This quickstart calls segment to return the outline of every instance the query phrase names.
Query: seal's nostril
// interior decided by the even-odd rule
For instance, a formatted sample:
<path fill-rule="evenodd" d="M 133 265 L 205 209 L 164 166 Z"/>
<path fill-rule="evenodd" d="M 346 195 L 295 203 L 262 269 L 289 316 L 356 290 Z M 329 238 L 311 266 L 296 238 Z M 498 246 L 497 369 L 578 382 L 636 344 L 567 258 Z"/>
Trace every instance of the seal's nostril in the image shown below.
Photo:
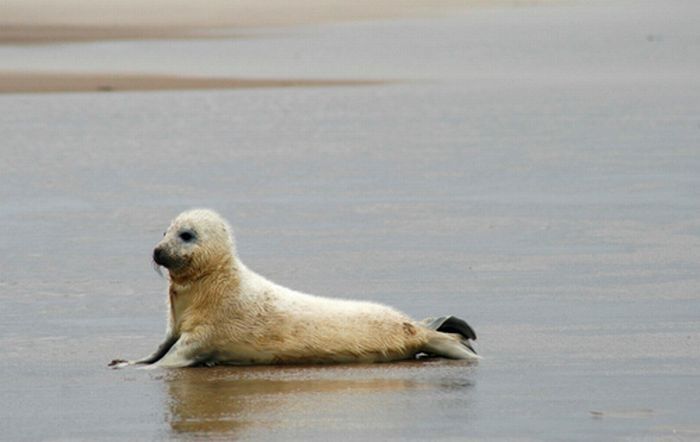
<path fill-rule="evenodd" d="M 158 248 L 155 248 L 153 254 L 153 259 L 156 263 L 161 264 L 162 258 L 162 249 Z"/>

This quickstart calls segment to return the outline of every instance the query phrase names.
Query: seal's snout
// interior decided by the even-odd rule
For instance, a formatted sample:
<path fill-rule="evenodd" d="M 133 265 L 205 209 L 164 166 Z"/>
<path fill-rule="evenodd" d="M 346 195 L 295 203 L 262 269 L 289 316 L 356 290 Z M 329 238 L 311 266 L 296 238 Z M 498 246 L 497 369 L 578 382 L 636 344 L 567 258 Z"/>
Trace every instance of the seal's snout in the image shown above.
<path fill-rule="evenodd" d="M 163 250 L 159 247 L 156 247 L 153 252 L 153 259 L 155 263 L 161 266 L 168 267 L 168 260 L 166 255 Z"/>

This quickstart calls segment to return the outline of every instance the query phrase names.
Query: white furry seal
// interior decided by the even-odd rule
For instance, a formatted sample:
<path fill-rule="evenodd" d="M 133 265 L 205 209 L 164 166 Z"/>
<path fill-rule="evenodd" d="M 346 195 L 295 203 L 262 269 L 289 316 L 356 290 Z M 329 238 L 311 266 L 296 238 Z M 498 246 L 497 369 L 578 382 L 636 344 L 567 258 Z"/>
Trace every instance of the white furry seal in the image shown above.
<path fill-rule="evenodd" d="M 152 367 L 182 367 L 201 364 L 246 364 L 372 362 L 408 359 L 423 354 L 459 359 L 478 359 L 470 341 L 477 339 L 470 326 L 462 320 L 451 316 L 417 321 L 389 307 L 374 303 L 324 298 L 298 292 L 278 285 L 248 269 L 237 256 L 230 227 L 221 216 L 210 210 L 199 209 L 184 212 L 173 220 L 163 239 L 154 249 L 153 258 L 157 264 L 168 269 L 170 278 L 169 297 L 169 324 L 165 340 L 152 355 L 136 361 L 113 360 L 110 365 L 116 367 L 145 363 Z"/>

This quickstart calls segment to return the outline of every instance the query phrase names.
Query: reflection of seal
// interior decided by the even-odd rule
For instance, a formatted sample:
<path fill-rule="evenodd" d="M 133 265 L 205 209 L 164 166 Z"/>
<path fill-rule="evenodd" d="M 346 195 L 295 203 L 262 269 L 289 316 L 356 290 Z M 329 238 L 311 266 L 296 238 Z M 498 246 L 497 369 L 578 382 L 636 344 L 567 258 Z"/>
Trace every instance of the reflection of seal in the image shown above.
<path fill-rule="evenodd" d="M 459 359 L 477 359 L 469 341 L 477 338 L 472 329 L 462 320 L 452 317 L 432 318 L 417 322 L 392 308 L 375 303 L 323 298 L 297 292 L 273 283 L 245 267 L 236 255 L 230 227 L 217 213 L 209 210 L 193 210 L 182 213 L 172 222 L 163 239 L 155 248 L 153 256 L 156 263 L 168 269 L 170 277 L 169 300 L 170 311 L 168 332 L 165 340 L 152 355 L 137 361 L 113 361 L 112 365 L 118 367 L 135 364 L 150 364 L 163 367 L 182 367 L 197 364 L 263 364 L 286 363 L 368 362 L 397 360 L 411 358 L 420 353 Z"/>
<path fill-rule="evenodd" d="M 403 365 L 401 374 L 396 377 L 389 376 L 375 365 L 362 365 L 353 373 L 359 377 L 349 379 L 346 373 L 326 366 L 307 367 L 303 369 L 288 367 L 214 367 L 202 370 L 173 370 L 162 378 L 167 393 L 166 408 L 166 420 L 174 432 L 182 434 L 205 434 L 213 436 L 226 436 L 226 440 L 247 439 L 256 439 L 259 432 L 281 431 L 300 428 L 300 416 L 314 416 L 314 421 L 345 411 L 356 419 L 358 414 L 373 416 L 381 415 L 387 396 L 394 398 L 402 392 L 411 390 L 434 391 L 442 388 L 443 377 L 432 382 L 430 377 L 416 381 L 413 376 L 421 374 L 421 367 Z M 371 395 L 373 400 L 367 401 L 367 395 Z"/>

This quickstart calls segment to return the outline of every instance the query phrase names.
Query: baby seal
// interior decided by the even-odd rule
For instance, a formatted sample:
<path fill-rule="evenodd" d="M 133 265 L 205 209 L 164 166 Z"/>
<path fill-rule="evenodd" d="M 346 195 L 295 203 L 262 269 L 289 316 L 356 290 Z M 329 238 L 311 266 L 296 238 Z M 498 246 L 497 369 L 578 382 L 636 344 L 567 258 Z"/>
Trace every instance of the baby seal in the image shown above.
<path fill-rule="evenodd" d="M 376 362 L 410 359 L 422 354 L 457 359 L 478 359 L 470 341 L 476 339 L 475 333 L 465 321 L 451 316 L 415 321 L 395 309 L 375 303 L 325 298 L 302 293 L 277 285 L 247 268 L 237 256 L 230 226 L 220 215 L 210 210 L 199 209 L 184 212 L 174 219 L 153 253 L 154 263 L 167 269 L 169 274 L 169 320 L 165 340 L 153 354 L 136 361 L 114 360 L 110 365 L 116 368 L 144 363 L 151 367 L 183 367 L 195 365 L 232 364 L 238 365 L 257 364 Z"/>

